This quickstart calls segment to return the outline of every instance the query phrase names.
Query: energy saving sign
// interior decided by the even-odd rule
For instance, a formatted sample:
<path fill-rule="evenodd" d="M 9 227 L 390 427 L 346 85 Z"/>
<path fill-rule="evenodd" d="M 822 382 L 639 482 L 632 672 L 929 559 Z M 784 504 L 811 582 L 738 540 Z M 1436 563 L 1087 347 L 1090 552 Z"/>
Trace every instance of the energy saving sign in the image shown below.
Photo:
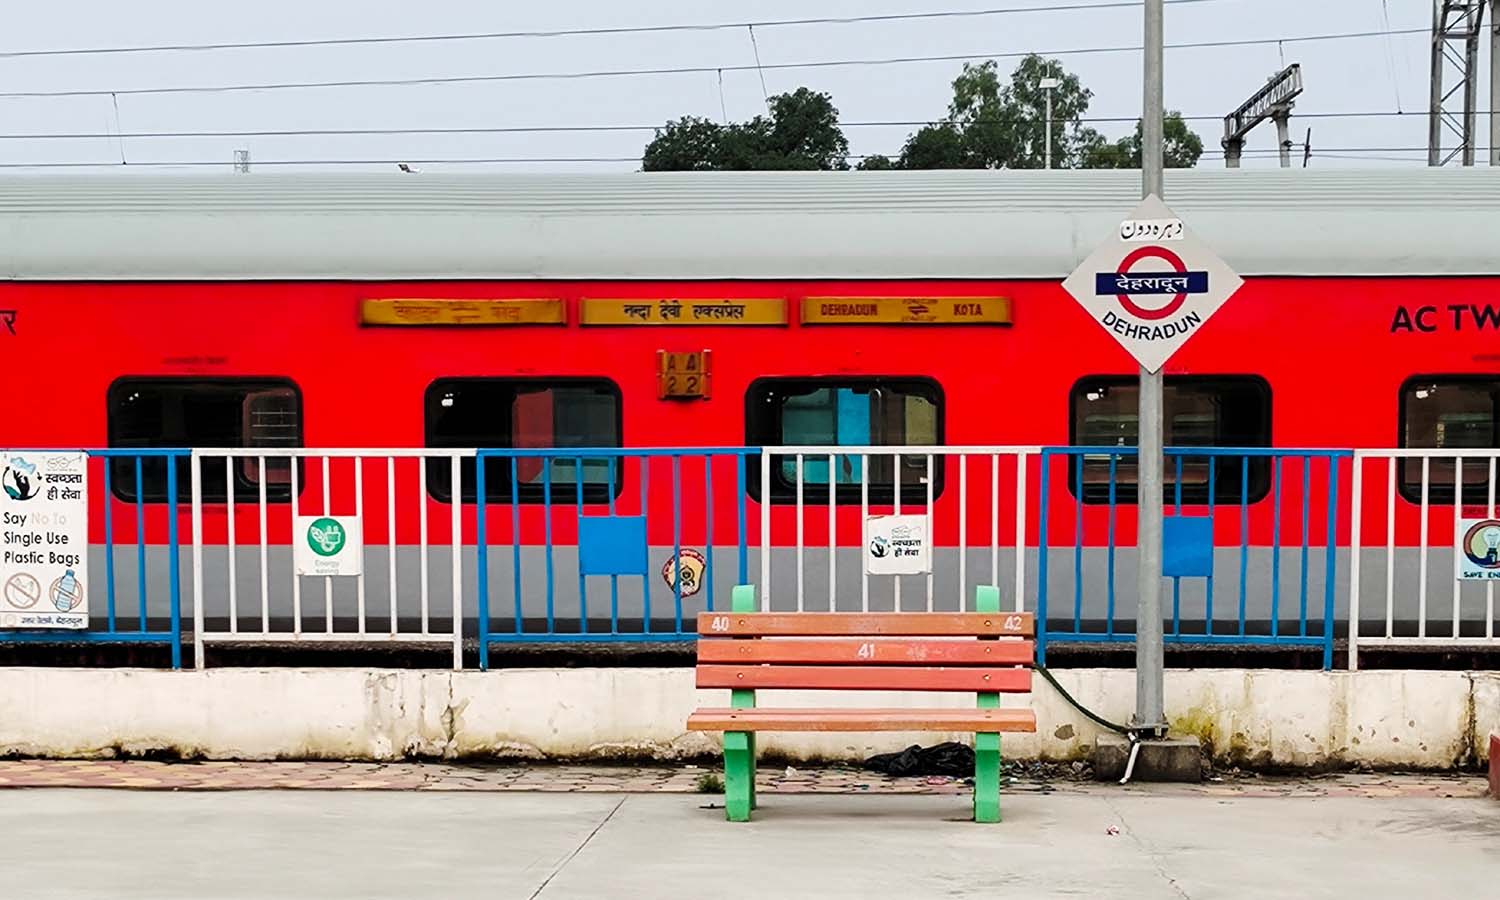
<path fill-rule="evenodd" d="M 300 576 L 358 576 L 362 574 L 363 545 L 360 521 L 354 517 L 320 516 L 298 516 L 295 521 L 294 548 L 296 574 Z"/>
<path fill-rule="evenodd" d="M 1163 202 L 1154 195 L 1144 200 L 1111 238 L 1098 248 L 1063 282 L 1063 286 L 1147 371 L 1156 372 L 1242 285 L 1242 279 L 1191 233 Z"/>
<path fill-rule="evenodd" d="M 0 550 L 0 628 L 55 628 L 84 629 L 88 626 L 87 515 L 87 455 L 82 453 L 40 453 L 0 450 Z"/>
<path fill-rule="evenodd" d="M 927 531 L 927 519 L 925 515 L 871 515 L 866 520 L 865 570 L 868 574 L 881 575 L 923 574 L 931 571 L 931 557 Z"/>
<path fill-rule="evenodd" d="M 1457 534 L 1457 580 L 1500 580 L 1500 520 L 1487 518 L 1461 519 Z"/>

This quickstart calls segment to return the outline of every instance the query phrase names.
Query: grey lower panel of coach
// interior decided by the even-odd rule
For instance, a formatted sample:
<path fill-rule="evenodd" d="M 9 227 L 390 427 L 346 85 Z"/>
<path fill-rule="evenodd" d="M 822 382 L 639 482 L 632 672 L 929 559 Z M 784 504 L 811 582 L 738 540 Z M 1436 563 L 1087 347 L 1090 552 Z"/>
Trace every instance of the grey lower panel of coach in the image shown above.
<path fill-rule="evenodd" d="M 653 630 L 671 630 L 677 623 L 677 600 L 661 574 L 673 548 L 652 547 L 649 575 L 614 578 L 599 576 L 588 577 L 581 595 L 576 548 L 555 547 L 551 556 L 551 614 L 559 632 L 576 632 L 585 613 L 592 631 L 608 631 L 613 607 L 624 631 L 637 631 L 645 610 L 643 588 L 648 589 Z M 862 576 L 862 555 L 857 548 L 837 548 L 833 605 L 829 603 L 829 549 L 808 546 L 800 553 L 803 610 L 926 610 L 929 576 Z M 1109 606 L 1110 564 L 1107 549 L 1087 547 L 1077 560 L 1071 546 L 1048 552 L 1048 617 L 1053 629 L 1071 630 L 1075 612 L 1087 631 L 1102 630 Z M 1251 547 L 1243 574 L 1245 616 L 1251 630 L 1264 631 L 1275 606 L 1283 634 L 1299 627 L 1303 590 L 1301 548 L 1283 548 L 1277 574 L 1271 549 Z M 1463 634 L 1481 635 L 1490 609 L 1490 586 L 1477 582 L 1454 582 L 1452 549 L 1428 550 L 1426 612 L 1429 634 L 1451 635 L 1456 583 Z M 954 610 L 981 584 L 999 583 L 1004 610 L 1014 608 L 1015 551 L 1001 548 L 996 579 L 989 547 L 967 550 L 965 583 L 960 586 L 958 550 L 943 547 L 934 551 L 931 609 Z M 1216 634 L 1238 630 L 1241 600 L 1241 553 L 1238 547 L 1216 549 L 1212 597 Z M 524 547 L 521 552 L 520 607 L 526 633 L 545 631 L 548 612 L 548 555 L 542 547 Z M 492 631 L 515 631 L 516 603 L 514 556 L 509 546 L 489 550 L 489 604 Z M 1405 547 L 1395 552 L 1392 617 L 1398 634 L 1413 632 L 1419 611 L 1420 551 Z M 1383 635 L 1386 616 L 1386 553 L 1382 547 L 1362 550 L 1361 633 Z M 372 546 L 364 550 L 366 630 L 388 632 L 391 615 L 388 547 Z M 234 553 L 237 617 L 241 630 L 260 630 L 262 593 L 259 547 L 240 547 Z M 284 546 L 267 549 L 267 615 L 275 631 L 291 631 L 293 574 L 290 549 Z M 427 550 L 428 614 L 432 631 L 448 630 L 452 609 L 451 547 L 437 545 Z M 210 630 L 224 630 L 230 613 L 228 553 L 221 547 L 204 550 L 204 614 Z M 402 545 L 396 551 L 399 630 L 410 632 L 420 628 L 421 549 Z M 139 612 L 137 552 L 132 546 L 115 550 L 116 627 L 133 628 Z M 1113 567 L 1114 617 L 1117 629 L 1131 631 L 1136 613 L 1134 548 L 1116 550 Z M 771 609 L 798 609 L 799 553 L 793 548 L 777 548 L 771 556 Z M 149 547 L 146 556 L 147 617 L 157 622 L 169 616 L 168 561 L 165 548 Z M 1206 578 L 1182 578 L 1178 587 L 1177 608 L 1183 631 L 1202 631 L 1209 597 Z M 1305 606 L 1310 633 L 1322 628 L 1325 577 L 1324 550 L 1308 549 Z M 726 610 L 738 575 L 738 550 L 731 547 L 713 550 L 713 608 Z M 325 579 L 306 577 L 300 580 L 303 631 L 322 631 L 326 622 Z M 341 632 L 356 628 L 358 605 L 356 578 L 332 579 L 333 616 Z M 95 628 L 103 628 L 106 609 L 104 548 L 91 546 L 88 591 Z M 477 609 L 476 552 L 469 546 L 461 551 L 464 631 L 473 635 Z M 1335 558 L 1334 618 L 1342 624 L 1348 617 L 1349 550 L 1340 549 Z M 1028 549 L 1024 609 L 1035 610 L 1039 583 L 1038 550 Z M 701 591 L 680 601 L 683 626 L 690 630 L 695 613 L 709 608 L 707 578 Z M 180 571 L 183 620 L 192 622 L 191 554 L 183 552 Z M 759 550 L 748 552 L 748 581 L 760 582 Z M 1164 616 L 1173 614 L 1173 585 L 1165 583 Z"/>

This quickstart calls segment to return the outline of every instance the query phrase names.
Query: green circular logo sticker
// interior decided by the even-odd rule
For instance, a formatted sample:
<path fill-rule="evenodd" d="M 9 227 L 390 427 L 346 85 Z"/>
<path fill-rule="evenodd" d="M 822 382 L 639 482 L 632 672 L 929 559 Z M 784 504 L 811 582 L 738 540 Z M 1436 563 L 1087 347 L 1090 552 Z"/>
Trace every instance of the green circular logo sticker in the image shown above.
<path fill-rule="evenodd" d="M 345 547 L 346 537 L 344 529 L 335 519 L 324 517 L 312 522 L 308 528 L 307 541 L 312 550 L 321 557 L 330 557 L 337 555 Z"/>

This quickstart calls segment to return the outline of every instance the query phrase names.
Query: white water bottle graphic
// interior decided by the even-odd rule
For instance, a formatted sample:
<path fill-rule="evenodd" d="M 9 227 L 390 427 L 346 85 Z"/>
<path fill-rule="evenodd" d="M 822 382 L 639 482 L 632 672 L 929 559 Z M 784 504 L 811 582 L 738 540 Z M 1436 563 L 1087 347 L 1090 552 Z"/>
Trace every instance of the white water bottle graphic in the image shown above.
<path fill-rule="evenodd" d="M 80 599 L 78 582 L 74 570 L 67 569 L 63 577 L 57 582 L 52 599 L 56 608 L 60 611 L 67 612 L 77 606 Z"/>

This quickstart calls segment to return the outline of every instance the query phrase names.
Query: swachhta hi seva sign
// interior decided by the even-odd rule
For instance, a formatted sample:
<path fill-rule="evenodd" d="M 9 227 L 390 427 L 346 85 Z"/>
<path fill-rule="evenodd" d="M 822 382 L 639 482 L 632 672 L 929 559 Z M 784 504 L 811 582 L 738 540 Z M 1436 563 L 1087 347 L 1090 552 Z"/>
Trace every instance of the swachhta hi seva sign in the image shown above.
<path fill-rule="evenodd" d="M 82 453 L 42 453 L 0 450 L 0 629 L 85 629 L 89 621 L 87 551 L 88 546 L 87 455 Z"/>
<path fill-rule="evenodd" d="M 1112 237 L 1097 249 L 1063 282 L 1063 286 L 1147 371 L 1156 372 L 1243 283 L 1241 278 L 1191 233 L 1163 202 L 1154 195 L 1143 201 Z"/>

